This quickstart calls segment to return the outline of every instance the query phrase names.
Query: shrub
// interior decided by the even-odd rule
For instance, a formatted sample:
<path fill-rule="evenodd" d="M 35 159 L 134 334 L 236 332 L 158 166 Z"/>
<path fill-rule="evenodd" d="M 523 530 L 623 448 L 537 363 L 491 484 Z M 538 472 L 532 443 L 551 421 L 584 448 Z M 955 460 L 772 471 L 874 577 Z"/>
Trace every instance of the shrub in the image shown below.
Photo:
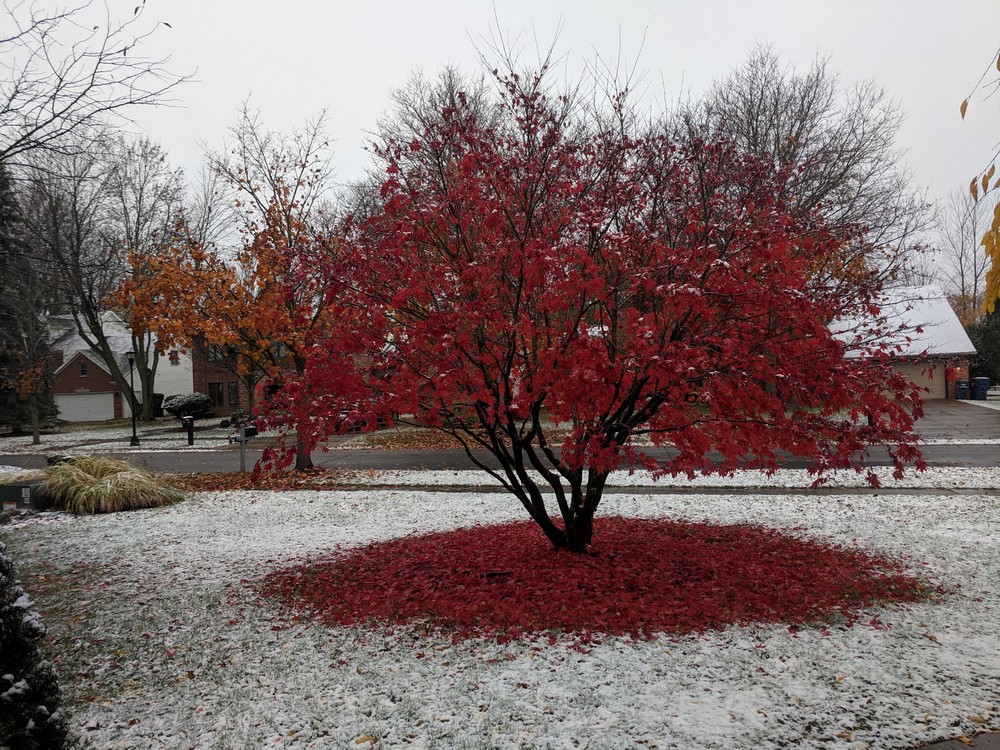
<path fill-rule="evenodd" d="M 243 426 L 251 422 L 252 418 L 251 414 L 245 410 L 241 409 L 237 409 L 228 414 L 228 420 L 231 426 Z"/>
<path fill-rule="evenodd" d="M 61 696 L 56 676 L 52 666 L 41 659 L 37 645 L 47 631 L 37 613 L 29 608 L 31 603 L 20 584 L 13 576 L 13 560 L 6 553 L 6 545 L 0 541 L 0 747 L 46 750 L 62 748 L 67 745 L 67 730 L 59 709 Z"/>
<path fill-rule="evenodd" d="M 213 416 L 212 401 L 209 396 L 199 393 L 192 393 L 172 397 L 163 403 L 163 410 L 177 418 L 184 416 L 191 416 L 197 419 Z"/>
<path fill-rule="evenodd" d="M 54 465 L 44 470 L 44 479 L 39 487 L 39 492 L 50 498 L 55 505 L 73 513 L 84 514 L 104 513 L 164 506 L 184 499 L 183 493 L 143 470 L 121 461 L 96 457 L 77 457 L 70 461 Z"/>

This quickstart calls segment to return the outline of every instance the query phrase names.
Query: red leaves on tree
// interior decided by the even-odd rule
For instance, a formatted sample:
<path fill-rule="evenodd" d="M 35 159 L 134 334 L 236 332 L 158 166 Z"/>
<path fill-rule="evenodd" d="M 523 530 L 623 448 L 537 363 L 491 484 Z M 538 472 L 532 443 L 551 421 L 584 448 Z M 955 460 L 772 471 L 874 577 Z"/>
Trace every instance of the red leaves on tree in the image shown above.
<path fill-rule="evenodd" d="M 613 517 L 596 520 L 598 539 L 591 554 L 575 555 L 546 545 L 531 522 L 454 530 L 376 543 L 272 573 L 263 581 L 263 592 L 329 625 L 426 624 L 463 636 L 511 638 L 519 635 L 560 632 L 651 637 L 657 633 L 682 634 L 722 628 L 732 624 L 781 623 L 792 625 L 855 622 L 863 608 L 890 602 L 913 602 L 935 594 L 931 586 L 905 573 L 900 564 L 867 552 L 823 544 L 762 527 Z"/>
<path fill-rule="evenodd" d="M 535 76 L 500 75 L 496 106 L 473 105 L 459 92 L 402 137 L 375 148 L 387 173 L 378 207 L 344 238 L 355 278 L 339 286 L 338 304 L 351 324 L 333 326 L 300 375 L 286 378 L 285 399 L 269 406 L 268 423 L 294 425 L 313 444 L 334 430 L 345 407 L 380 413 L 385 420 L 399 413 L 461 437 L 470 449 L 490 451 L 502 467 L 494 473 L 557 547 L 585 551 L 608 472 L 624 464 L 674 474 L 777 467 L 782 454 L 813 459 L 816 469 L 859 468 L 870 444 L 886 445 L 898 469 L 919 459 L 911 424 L 921 405 L 916 387 L 891 369 L 887 356 L 851 361 L 830 328 L 832 320 L 876 307 L 878 269 L 843 265 L 844 248 L 856 238 L 831 232 L 819 217 L 787 203 L 786 176 L 728 145 L 651 130 L 633 133 L 619 97 L 601 118 L 548 91 L 544 70 Z M 674 451 L 665 461 L 643 449 L 650 443 Z M 551 523 L 543 491 L 558 508 L 561 526 Z"/>

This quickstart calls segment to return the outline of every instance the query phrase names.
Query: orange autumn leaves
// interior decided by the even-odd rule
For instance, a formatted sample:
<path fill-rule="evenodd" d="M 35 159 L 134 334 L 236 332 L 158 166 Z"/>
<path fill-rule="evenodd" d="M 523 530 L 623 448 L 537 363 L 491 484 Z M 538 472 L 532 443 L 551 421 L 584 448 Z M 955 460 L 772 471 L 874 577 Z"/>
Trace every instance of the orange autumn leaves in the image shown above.
<path fill-rule="evenodd" d="M 156 333 L 158 349 L 191 348 L 196 342 L 233 348 L 241 374 L 255 366 L 272 378 L 285 369 L 300 369 L 316 336 L 328 321 L 331 313 L 323 275 L 339 252 L 340 240 L 310 234 L 303 222 L 290 218 L 280 205 L 272 205 L 265 215 L 263 225 L 252 227 L 231 259 L 226 261 L 214 247 L 206 247 L 191 236 L 184 225 L 177 226 L 174 239 L 158 255 L 129 255 L 133 273 L 118 290 L 118 302 L 130 308 L 135 326 Z"/>

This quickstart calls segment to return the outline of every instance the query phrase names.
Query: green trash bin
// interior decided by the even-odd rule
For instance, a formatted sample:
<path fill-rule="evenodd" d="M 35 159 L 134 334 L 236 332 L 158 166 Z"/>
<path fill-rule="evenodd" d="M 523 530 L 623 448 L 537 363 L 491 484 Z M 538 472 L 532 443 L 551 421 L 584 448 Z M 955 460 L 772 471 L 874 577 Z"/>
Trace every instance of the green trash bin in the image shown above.
<path fill-rule="evenodd" d="M 990 385 L 990 379 L 987 377 L 978 377 L 971 380 L 971 398 L 974 400 L 987 400 L 988 393 Z"/>

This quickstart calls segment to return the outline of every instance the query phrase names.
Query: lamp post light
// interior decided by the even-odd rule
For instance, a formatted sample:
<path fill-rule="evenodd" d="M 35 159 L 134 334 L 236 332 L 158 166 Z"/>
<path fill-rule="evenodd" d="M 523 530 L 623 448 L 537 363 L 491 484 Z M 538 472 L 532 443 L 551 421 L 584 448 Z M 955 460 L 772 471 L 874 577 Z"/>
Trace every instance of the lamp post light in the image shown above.
<path fill-rule="evenodd" d="M 132 435 L 130 443 L 131 446 L 139 446 L 139 441 L 136 430 L 136 415 L 135 411 L 136 403 L 134 389 L 134 373 L 135 351 L 130 351 L 126 354 L 130 369 L 130 388 L 131 394 L 130 403 L 130 407 L 132 426 Z"/>

